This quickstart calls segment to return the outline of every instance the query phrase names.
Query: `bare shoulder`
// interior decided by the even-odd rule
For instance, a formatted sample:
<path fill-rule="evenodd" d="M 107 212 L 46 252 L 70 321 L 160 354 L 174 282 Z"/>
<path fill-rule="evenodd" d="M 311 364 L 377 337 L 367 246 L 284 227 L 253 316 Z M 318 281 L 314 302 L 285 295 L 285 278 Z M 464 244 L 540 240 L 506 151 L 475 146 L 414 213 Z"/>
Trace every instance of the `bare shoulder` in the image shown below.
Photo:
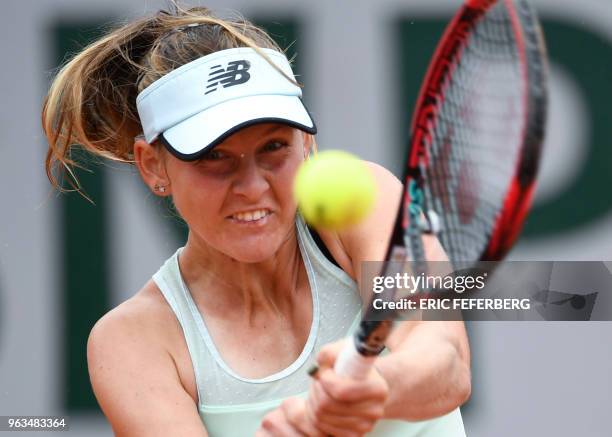
<path fill-rule="evenodd" d="M 402 192 L 402 182 L 390 171 L 382 165 L 369 161 L 363 161 L 365 163 L 373 174 L 376 182 L 377 187 L 379 190 L 378 195 L 389 200 L 395 199 L 398 203 Z"/>
<path fill-rule="evenodd" d="M 172 312 L 157 289 L 153 281 L 149 281 L 138 293 L 110 311 L 97 321 L 89 335 L 88 352 L 96 352 L 96 347 L 103 347 L 107 342 L 111 342 L 115 346 L 120 346 L 124 344 L 137 347 L 144 344 L 148 347 L 164 348 L 167 338 L 168 326 L 176 323 Z"/>
<path fill-rule="evenodd" d="M 171 309 L 167 304 L 163 296 L 155 284 L 153 280 L 149 280 L 136 294 L 108 312 L 98 321 L 94 327 L 118 324 L 143 323 L 154 323 L 161 317 L 165 319 L 173 318 L 173 314 Z"/>
<path fill-rule="evenodd" d="M 102 409 L 112 425 L 115 435 L 127 437 L 145 435 L 207 435 L 199 417 L 196 403 L 182 385 L 175 361 L 169 348 L 173 327 L 177 323 L 170 308 L 165 304 L 152 280 L 135 296 L 107 313 L 95 324 L 88 339 L 87 350 L 89 373 L 94 392 Z"/>
<path fill-rule="evenodd" d="M 348 274 L 356 280 L 360 277 L 360 270 L 361 262 L 367 260 L 374 261 L 383 259 L 395 219 L 402 192 L 402 184 L 389 170 L 376 163 L 364 161 L 372 173 L 376 184 L 376 200 L 371 214 L 363 221 L 357 225 L 339 232 L 333 232 L 323 229 L 316 229 L 334 257 Z"/>

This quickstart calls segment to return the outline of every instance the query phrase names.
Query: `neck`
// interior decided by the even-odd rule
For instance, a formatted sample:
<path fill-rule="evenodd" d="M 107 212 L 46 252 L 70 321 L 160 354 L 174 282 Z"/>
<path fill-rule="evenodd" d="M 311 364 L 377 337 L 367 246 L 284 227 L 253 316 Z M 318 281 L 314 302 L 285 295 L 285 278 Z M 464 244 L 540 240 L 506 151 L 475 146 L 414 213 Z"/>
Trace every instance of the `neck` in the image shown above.
<path fill-rule="evenodd" d="M 269 258 L 260 262 L 252 263 L 241 262 L 218 251 L 190 233 L 187 243 L 180 256 L 179 263 L 182 275 L 196 302 L 206 302 L 206 309 L 212 311 L 225 312 L 229 309 L 252 322 L 258 314 L 290 315 L 295 307 L 294 303 L 300 290 L 299 284 L 307 280 L 300 254 L 295 228 L 292 229 L 277 251 Z M 203 299 L 207 296 L 214 296 L 214 299 Z"/>

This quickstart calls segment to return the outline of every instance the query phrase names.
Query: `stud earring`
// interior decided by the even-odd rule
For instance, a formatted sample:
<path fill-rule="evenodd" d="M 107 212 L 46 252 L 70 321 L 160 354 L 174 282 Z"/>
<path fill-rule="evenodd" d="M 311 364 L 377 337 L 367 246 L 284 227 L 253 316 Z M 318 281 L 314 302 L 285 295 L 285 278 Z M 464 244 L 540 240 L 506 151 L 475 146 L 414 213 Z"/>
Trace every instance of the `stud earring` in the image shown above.
<path fill-rule="evenodd" d="M 166 189 L 166 187 L 165 186 L 155 185 L 154 188 L 154 190 L 159 191 L 161 193 L 165 193 Z"/>

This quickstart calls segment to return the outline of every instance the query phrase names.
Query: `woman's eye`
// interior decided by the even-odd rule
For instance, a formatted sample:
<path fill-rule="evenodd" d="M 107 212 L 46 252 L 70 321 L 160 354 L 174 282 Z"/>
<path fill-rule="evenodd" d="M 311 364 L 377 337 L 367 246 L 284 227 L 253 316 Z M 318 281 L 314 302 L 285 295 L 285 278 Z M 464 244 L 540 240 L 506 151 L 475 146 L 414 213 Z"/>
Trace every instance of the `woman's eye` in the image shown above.
<path fill-rule="evenodd" d="M 263 147 L 263 151 L 267 152 L 271 152 L 276 151 L 288 146 L 288 144 L 284 142 L 280 141 L 272 141 L 268 143 Z"/>
<path fill-rule="evenodd" d="M 207 161 L 213 161 L 222 159 L 226 156 L 223 153 L 217 150 L 213 149 L 203 155 L 201 159 Z"/>

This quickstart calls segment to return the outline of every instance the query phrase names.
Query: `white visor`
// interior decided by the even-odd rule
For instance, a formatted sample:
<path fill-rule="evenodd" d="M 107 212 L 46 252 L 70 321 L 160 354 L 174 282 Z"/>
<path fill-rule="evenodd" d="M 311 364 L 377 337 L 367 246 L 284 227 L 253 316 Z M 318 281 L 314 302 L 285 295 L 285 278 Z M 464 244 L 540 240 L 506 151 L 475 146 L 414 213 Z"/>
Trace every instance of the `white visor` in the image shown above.
<path fill-rule="evenodd" d="M 301 99 L 301 89 L 290 81 L 252 48 L 234 48 L 213 53 L 182 66 L 154 82 L 137 96 L 137 107 L 145 138 L 148 144 L 159 138 L 173 154 L 183 160 L 196 160 L 208 149 L 219 143 L 239 129 L 256 123 L 273 122 L 288 124 L 312 134 L 316 133 L 316 127 Z M 272 62 L 290 78 L 295 78 L 285 54 L 270 49 L 261 49 Z"/>

